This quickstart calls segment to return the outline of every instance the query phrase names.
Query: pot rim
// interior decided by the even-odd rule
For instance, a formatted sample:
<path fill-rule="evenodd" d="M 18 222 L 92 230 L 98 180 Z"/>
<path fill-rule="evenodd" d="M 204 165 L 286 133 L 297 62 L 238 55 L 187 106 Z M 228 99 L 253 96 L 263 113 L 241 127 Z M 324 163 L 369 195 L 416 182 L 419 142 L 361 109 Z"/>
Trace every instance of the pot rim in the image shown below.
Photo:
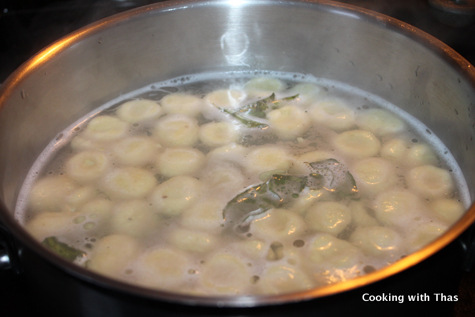
<path fill-rule="evenodd" d="M 36 253 L 42 258 L 67 273 L 92 284 L 108 290 L 118 291 L 130 295 L 136 295 L 151 299 L 181 304 L 221 307 L 253 307 L 274 304 L 292 303 L 334 295 L 375 283 L 412 267 L 428 258 L 448 245 L 456 239 L 475 222 L 475 202 L 470 206 L 464 215 L 441 236 L 421 249 L 390 265 L 378 270 L 353 279 L 309 290 L 280 295 L 224 296 L 196 296 L 149 289 L 106 277 L 69 262 L 48 250 L 39 242 L 29 235 L 7 210 L 1 201 L 0 219 L 19 242 Z M 357 19 L 363 19 L 368 22 L 381 25 L 393 32 L 401 34 L 417 41 L 435 52 L 453 67 L 475 90 L 475 69 L 467 60 L 443 42 L 419 29 L 406 23 L 380 13 L 352 5 L 326 0 L 292 0 L 288 1 L 276 0 L 245 0 L 241 1 L 225 0 L 173 0 L 145 6 L 119 13 L 90 24 L 56 41 L 39 52 L 22 65 L 10 75 L 0 89 L 0 109 L 14 89 L 30 74 L 42 65 L 84 38 L 106 29 L 144 15 L 183 10 L 190 8 L 223 5 L 260 5 L 305 6 L 313 10 L 320 10 Z"/>

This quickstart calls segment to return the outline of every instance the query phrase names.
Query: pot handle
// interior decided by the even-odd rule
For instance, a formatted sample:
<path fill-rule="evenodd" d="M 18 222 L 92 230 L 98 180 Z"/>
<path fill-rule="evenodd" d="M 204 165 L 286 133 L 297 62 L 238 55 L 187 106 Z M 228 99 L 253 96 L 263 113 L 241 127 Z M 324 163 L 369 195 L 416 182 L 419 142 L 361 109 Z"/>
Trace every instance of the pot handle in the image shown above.
<path fill-rule="evenodd" d="M 15 245 L 15 243 L 11 235 L 2 223 L 0 221 L 0 270 L 10 270 L 17 274 L 21 274 L 21 269 L 19 263 L 19 259 L 18 255 L 15 250 L 18 250 Z"/>

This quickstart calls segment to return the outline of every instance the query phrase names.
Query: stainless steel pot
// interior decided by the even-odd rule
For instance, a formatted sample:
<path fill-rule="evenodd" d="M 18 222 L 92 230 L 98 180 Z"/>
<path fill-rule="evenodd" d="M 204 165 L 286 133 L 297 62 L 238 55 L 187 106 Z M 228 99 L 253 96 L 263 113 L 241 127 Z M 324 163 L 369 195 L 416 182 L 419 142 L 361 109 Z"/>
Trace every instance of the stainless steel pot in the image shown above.
<path fill-rule="evenodd" d="M 41 261 L 46 270 L 58 271 L 64 278 L 94 289 L 91 294 L 115 292 L 141 298 L 183 304 L 226 307 L 248 307 L 297 302 L 339 294 L 387 279 L 431 257 L 460 236 L 475 220 L 474 206 L 444 235 L 423 249 L 386 268 L 356 279 L 311 291 L 270 297 L 202 298 L 148 290 L 114 281 L 66 262 L 42 247 L 25 232 L 13 213 L 17 196 L 29 168 L 50 140 L 61 137 L 58 133 L 82 116 L 121 94 L 161 80 L 198 73 L 220 71 L 273 71 L 309 74 L 346 83 L 379 96 L 400 107 L 420 120 L 445 143 L 456 159 L 465 175 L 473 202 L 475 195 L 474 137 L 475 131 L 475 69 L 465 59 L 436 39 L 400 21 L 363 9 L 328 1 L 311 1 L 229 0 L 225 1 L 172 1 L 140 8 L 99 21 L 60 40 L 40 52 L 11 75 L 2 87 L 0 98 L 0 169 L 1 219 L 17 246 L 9 254 L 13 267 L 25 267 L 26 274 L 34 276 L 33 269 L 22 254 L 30 252 Z"/>

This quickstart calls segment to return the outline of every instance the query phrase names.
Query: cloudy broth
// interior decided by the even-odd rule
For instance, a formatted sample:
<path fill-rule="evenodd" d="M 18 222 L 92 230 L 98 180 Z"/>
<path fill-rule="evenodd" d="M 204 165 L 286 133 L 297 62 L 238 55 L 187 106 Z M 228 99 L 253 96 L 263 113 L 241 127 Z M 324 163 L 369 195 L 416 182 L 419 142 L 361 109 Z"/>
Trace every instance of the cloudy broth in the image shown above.
<path fill-rule="evenodd" d="M 390 264 L 422 247 L 444 232 L 461 216 L 468 204 L 468 193 L 460 169 L 447 149 L 427 127 L 395 106 L 377 97 L 343 84 L 298 74 L 265 73 L 243 74 L 226 73 L 185 76 L 145 87 L 110 102 L 75 123 L 50 144 L 32 168 L 21 192 L 16 214 L 33 236 L 78 264 L 105 275 L 147 287 L 207 296 L 219 295 L 281 294 L 332 284 L 366 274 Z"/>

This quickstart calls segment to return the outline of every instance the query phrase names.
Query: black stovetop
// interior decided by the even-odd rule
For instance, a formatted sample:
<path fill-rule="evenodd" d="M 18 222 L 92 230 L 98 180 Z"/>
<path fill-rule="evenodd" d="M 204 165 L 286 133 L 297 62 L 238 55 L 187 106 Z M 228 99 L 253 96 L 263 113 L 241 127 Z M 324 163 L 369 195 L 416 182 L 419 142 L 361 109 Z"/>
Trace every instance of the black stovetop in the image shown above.
<path fill-rule="evenodd" d="M 0 83 L 4 81 L 15 69 L 37 52 L 59 38 L 79 28 L 99 19 L 125 10 L 160 1 L 144 0 L 7 0 L 0 4 Z M 434 36 L 447 44 L 473 64 L 475 64 L 475 22 L 465 22 L 459 15 L 435 10 L 431 3 L 445 1 L 419 0 L 347 0 L 342 2 L 364 7 L 393 17 L 408 23 Z M 25 290 L 21 278 L 8 271 L 0 271 L 0 316 L 21 316 L 25 313 L 31 314 L 36 313 L 24 305 Z M 459 300 L 455 305 L 453 316 L 459 317 L 466 316 L 475 316 L 475 273 L 462 273 L 463 278 L 459 288 Z"/>

